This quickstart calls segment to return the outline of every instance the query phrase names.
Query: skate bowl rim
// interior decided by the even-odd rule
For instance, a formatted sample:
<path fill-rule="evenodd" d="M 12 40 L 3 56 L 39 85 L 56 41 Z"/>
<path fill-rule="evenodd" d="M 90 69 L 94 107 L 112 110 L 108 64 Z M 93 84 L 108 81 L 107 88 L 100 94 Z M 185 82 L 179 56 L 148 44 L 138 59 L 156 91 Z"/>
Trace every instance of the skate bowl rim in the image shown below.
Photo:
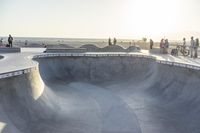
<path fill-rule="evenodd" d="M 22 75 L 30 72 L 36 69 L 38 69 L 39 64 L 40 63 L 36 61 L 36 59 L 43 58 L 51 58 L 68 57 L 91 57 L 95 58 L 104 57 L 124 57 L 141 58 L 145 58 L 151 60 L 156 63 L 161 64 L 168 65 L 174 67 L 178 67 L 193 70 L 200 71 L 200 66 L 187 63 L 178 62 L 174 61 L 170 61 L 162 60 L 153 55 L 148 55 L 136 53 L 132 54 L 128 53 L 124 53 L 116 52 L 114 53 L 45 53 L 31 54 L 25 57 L 25 58 L 29 59 L 25 61 L 27 61 L 34 62 L 35 64 L 34 66 L 30 65 L 30 67 L 18 69 L 14 71 L 0 72 L 0 80 L 6 78 Z M 1 56 L 4 58 L 6 58 L 0 54 L 0 61 L 2 60 Z"/>

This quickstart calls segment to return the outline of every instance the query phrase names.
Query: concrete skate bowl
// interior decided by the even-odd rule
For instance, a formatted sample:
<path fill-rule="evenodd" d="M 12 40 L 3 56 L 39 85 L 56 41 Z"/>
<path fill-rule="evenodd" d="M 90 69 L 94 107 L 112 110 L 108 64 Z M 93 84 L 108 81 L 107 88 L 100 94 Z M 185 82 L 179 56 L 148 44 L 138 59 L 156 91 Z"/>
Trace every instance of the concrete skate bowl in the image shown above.
<path fill-rule="evenodd" d="M 39 64 L 39 68 L 28 74 L 21 76 L 10 78 L 0 80 L 0 124 L 3 124 L 2 131 L 6 133 L 192 133 L 200 133 L 200 117 L 199 113 L 200 91 L 200 85 L 199 81 L 200 75 L 199 71 L 156 63 L 154 59 L 148 59 L 140 57 L 127 57 L 52 57 L 35 59 Z"/>
<path fill-rule="evenodd" d="M 100 48 L 96 46 L 93 44 L 86 44 L 84 45 L 83 45 L 79 48 L 85 48 L 87 52 L 98 52 Z"/>

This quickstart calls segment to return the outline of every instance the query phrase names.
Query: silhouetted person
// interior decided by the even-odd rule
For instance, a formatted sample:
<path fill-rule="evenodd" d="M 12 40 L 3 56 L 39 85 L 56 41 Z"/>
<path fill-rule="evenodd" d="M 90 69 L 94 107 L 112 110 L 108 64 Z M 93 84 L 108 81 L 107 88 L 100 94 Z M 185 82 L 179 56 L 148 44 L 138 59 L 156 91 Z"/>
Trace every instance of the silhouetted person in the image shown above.
<path fill-rule="evenodd" d="M 28 40 L 25 40 L 25 46 L 29 45 L 28 44 Z"/>
<path fill-rule="evenodd" d="M 152 49 L 154 44 L 153 40 L 151 38 L 150 40 L 150 49 Z"/>
<path fill-rule="evenodd" d="M 183 38 L 183 46 L 186 46 L 186 38 Z"/>
<path fill-rule="evenodd" d="M 117 40 L 118 39 L 114 38 L 113 43 L 113 45 L 116 45 L 117 44 Z"/>
<path fill-rule="evenodd" d="M 108 39 L 108 44 L 109 46 L 112 45 L 111 40 L 111 38 Z"/>
<path fill-rule="evenodd" d="M 185 51 L 186 47 L 186 38 L 183 38 L 183 48 Z"/>
<path fill-rule="evenodd" d="M 8 38 L 8 43 L 9 47 L 12 47 L 13 39 L 13 38 L 10 34 Z"/>
<path fill-rule="evenodd" d="M 198 56 L 198 50 L 199 44 L 199 40 L 198 37 L 195 41 L 194 50 L 194 58 L 197 58 Z"/>
<path fill-rule="evenodd" d="M 160 44 L 160 53 L 162 53 L 163 55 L 164 51 L 164 39 L 161 39 Z"/>
<path fill-rule="evenodd" d="M 0 41 L 0 47 L 4 46 L 3 45 L 3 38 L 1 38 Z"/>
<path fill-rule="evenodd" d="M 167 38 L 166 40 L 165 38 L 164 47 L 164 53 L 167 54 L 168 54 L 169 43 Z"/>
<path fill-rule="evenodd" d="M 190 50 L 191 58 L 192 58 L 195 56 L 193 55 L 195 42 L 192 35 L 190 43 Z"/>

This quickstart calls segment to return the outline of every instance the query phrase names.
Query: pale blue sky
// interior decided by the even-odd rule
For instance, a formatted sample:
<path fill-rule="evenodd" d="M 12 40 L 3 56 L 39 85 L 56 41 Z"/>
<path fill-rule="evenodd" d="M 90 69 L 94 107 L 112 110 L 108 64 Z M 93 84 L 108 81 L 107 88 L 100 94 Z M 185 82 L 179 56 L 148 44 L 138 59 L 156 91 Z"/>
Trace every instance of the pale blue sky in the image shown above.
<path fill-rule="evenodd" d="M 170 36 L 169 33 L 182 33 L 186 31 L 191 32 L 200 32 L 200 0 L 0 0 L 0 36 L 6 36 L 10 33 L 14 36 L 26 36 L 57 37 L 80 38 L 82 37 L 87 38 L 105 38 L 114 36 L 120 38 L 140 38 L 144 36 L 155 38 L 159 36 Z"/>

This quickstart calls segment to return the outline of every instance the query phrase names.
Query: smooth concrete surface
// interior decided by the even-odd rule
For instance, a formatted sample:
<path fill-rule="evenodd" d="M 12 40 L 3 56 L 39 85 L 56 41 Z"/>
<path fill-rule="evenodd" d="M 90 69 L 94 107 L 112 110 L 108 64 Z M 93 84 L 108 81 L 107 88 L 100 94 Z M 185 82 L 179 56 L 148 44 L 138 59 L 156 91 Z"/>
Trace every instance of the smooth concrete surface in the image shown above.
<path fill-rule="evenodd" d="M 24 52 L 28 53 L 32 52 L 36 53 L 40 52 L 41 53 L 47 50 L 45 49 L 47 48 L 32 48 L 26 47 L 22 47 L 21 49 L 20 47 L 20 52 L 24 53 Z"/>
<path fill-rule="evenodd" d="M 34 55 L 34 53 L 27 53 L 26 52 L 24 53 L 11 53 L 13 54 L 9 53 L 1 54 L 4 58 L 0 60 L 0 74 L 11 72 L 19 70 L 22 70 L 30 68 L 36 67 L 38 63 L 37 63 L 33 61 L 29 58 L 30 55 Z M 35 54 L 39 54 L 37 53 L 35 53 Z"/>
<path fill-rule="evenodd" d="M 45 51 L 47 49 L 45 48 L 35 48 L 23 47 L 19 48 L 18 47 L 14 48 L 0 48 L 0 53 L 4 54 L 11 53 L 18 53 L 23 52 L 21 53 L 27 52 L 32 53 L 36 52 L 35 53 L 41 52 L 40 53 Z"/>
<path fill-rule="evenodd" d="M 19 53 L 20 52 L 20 48 L 10 48 L 4 47 L 6 48 L 0 48 L 0 53 Z"/>
<path fill-rule="evenodd" d="M 1 66 L 6 65 L 12 70 L 10 66 L 17 64 L 18 69 L 23 68 L 23 62 L 26 67 L 38 67 L 29 73 L 13 77 L 0 80 L 0 131 L 4 133 L 200 133 L 200 117 L 199 113 L 200 91 L 200 71 L 176 66 L 161 64 L 150 58 L 141 58 L 129 56 L 109 56 L 95 57 L 83 56 L 53 57 L 37 58 L 33 61 L 28 57 L 35 54 L 22 53 L 20 54 L 6 54 L 2 56 L 6 57 L 0 63 Z M 160 60 L 181 62 L 199 66 L 199 59 L 195 60 L 187 58 L 167 56 L 163 56 L 155 55 Z M 13 63 L 16 58 L 20 59 L 16 63 Z M 146 50 L 142 54 L 149 55 Z M 9 70 L 4 69 L 4 72 Z"/>

